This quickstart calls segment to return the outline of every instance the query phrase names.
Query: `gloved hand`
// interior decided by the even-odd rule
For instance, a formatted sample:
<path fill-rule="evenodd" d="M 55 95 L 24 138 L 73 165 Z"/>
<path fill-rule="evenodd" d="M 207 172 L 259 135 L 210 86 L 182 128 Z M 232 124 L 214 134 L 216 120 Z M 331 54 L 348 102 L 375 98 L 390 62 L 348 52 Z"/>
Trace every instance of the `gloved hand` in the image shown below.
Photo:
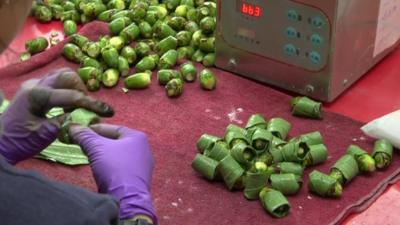
<path fill-rule="evenodd" d="M 56 117 L 48 120 L 45 115 L 52 107 L 62 107 L 67 111 L 80 107 L 90 110 L 102 116 L 112 116 L 114 112 L 110 106 L 102 102 L 93 99 L 85 94 L 85 86 L 77 74 L 71 70 L 64 68 L 53 72 L 41 79 L 34 79 L 24 82 L 21 89 L 16 95 L 6 111 L 0 117 L 0 153 L 9 163 L 14 164 L 20 161 L 31 157 L 35 155 L 52 143 L 56 138 L 65 116 Z"/>
<path fill-rule="evenodd" d="M 139 131 L 119 126 L 104 124 L 95 124 L 89 128 L 76 125 L 72 125 L 69 131 L 71 136 L 75 143 L 79 144 L 89 157 L 94 176 L 100 193 L 107 193 L 115 197 L 120 203 L 120 219 L 129 219 L 135 216 L 142 215 L 146 215 L 152 218 L 154 224 L 157 224 L 156 218 L 153 207 L 150 194 L 150 189 L 151 179 L 154 162 L 146 135 Z"/>

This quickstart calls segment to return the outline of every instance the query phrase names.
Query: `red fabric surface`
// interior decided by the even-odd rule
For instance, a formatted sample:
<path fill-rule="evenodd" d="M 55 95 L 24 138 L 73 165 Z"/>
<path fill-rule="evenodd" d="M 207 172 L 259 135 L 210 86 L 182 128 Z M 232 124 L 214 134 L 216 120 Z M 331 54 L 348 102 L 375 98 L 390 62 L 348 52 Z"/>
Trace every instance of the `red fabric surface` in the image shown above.
<path fill-rule="evenodd" d="M 373 140 L 364 137 L 359 128 L 363 124 L 333 113 L 325 113 L 323 121 L 319 121 L 296 118 L 291 116 L 288 102 L 290 97 L 268 87 L 223 71 L 215 70 L 218 78 L 218 88 L 211 92 L 201 90 L 198 83 L 186 84 L 184 94 L 178 99 L 167 99 L 163 87 L 158 85 L 153 74 L 153 84 L 146 90 L 134 91 L 124 94 L 121 89 L 123 83 L 111 90 L 104 89 L 91 95 L 112 104 L 116 111 L 116 116 L 105 121 L 127 126 L 147 132 L 156 161 L 153 177 L 152 192 L 160 224 L 214 224 L 218 225 L 233 224 L 336 224 L 351 212 L 364 209 L 385 189 L 388 184 L 398 180 L 400 162 L 398 154 L 394 156 L 394 162 L 386 172 L 378 172 L 370 176 L 359 176 L 345 188 L 342 198 L 334 200 L 320 198 L 308 193 L 307 184 L 308 173 L 315 168 L 307 169 L 303 187 L 297 195 L 289 198 L 292 207 L 289 216 L 282 219 L 274 219 L 265 213 L 258 201 L 246 201 L 241 192 L 229 192 L 222 183 L 207 182 L 192 170 L 190 164 L 196 153 L 195 143 L 202 133 L 207 133 L 222 136 L 226 126 L 231 122 L 243 125 L 252 113 L 261 113 L 268 118 L 279 116 L 291 122 L 293 126 L 289 136 L 295 136 L 300 134 L 317 130 L 321 132 L 330 154 L 328 161 L 315 169 L 327 172 L 329 168 L 345 151 L 349 144 L 357 144 L 371 152 Z M 62 47 L 61 44 L 41 54 L 35 56 L 29 61 L 8 66 L 0 71 L 0 88 L 4 90 L 7 97 L 11 98 L 24 80 L 40 77 L 53 69 L 68 66 L 76 68 L 75 64 L 66 61 L 60 54 Z M 96 189 L 89 167 L 70 168 L 36 160 L 29 160 L 18 165 L 22 168 L 33 168 L 52 178 L 84 187 L 92 190 Z M 81 32 L 93 38 L 107 32 L 107 25 L 96 22 L 83 27 Z"/>

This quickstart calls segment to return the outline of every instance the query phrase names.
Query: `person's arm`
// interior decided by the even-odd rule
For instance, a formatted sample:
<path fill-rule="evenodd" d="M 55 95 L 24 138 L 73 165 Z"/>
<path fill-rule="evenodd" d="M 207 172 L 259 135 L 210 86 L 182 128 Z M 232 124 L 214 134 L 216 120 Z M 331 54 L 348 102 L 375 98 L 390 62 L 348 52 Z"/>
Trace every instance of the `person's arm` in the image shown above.
<path fill-rule="evenodd" d="M 2 225 L 68 225 L 72 224 L 77 225 L 118 225 L 118 205 L 116 201 L 109 196 L 94 193 L 71 185 L 50 181 L 33 172 L 19 170 L 10 165 L 0 155 L 0 218 Z"/>

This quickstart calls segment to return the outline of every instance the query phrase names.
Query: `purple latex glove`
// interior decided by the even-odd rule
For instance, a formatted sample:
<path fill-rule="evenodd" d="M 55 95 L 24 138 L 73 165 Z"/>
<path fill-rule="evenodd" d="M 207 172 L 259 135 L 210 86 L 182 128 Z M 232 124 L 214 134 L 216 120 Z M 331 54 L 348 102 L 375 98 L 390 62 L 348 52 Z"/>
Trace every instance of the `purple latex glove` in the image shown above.
<path fill-rule="evenodd" d="M 152 173 L 154 162 L 150 149 L 147 137 L 143 132 L 119 126 L 104 124 L 96 124 L 89 128 L 76 125 L 72 125 L 69 132 L 73 140 L 82 147 L 88 156 L 90 161 L 94 176 L 100 192 L 109 194 L 116 198 L 120 203 L 120 219 L 129 219 L 139 215 L 144 215 L 149 216 L 156 225 L 157 219 L 155 215 L 151 199 L 150 188 Z"/>
<path fill-rule="evenodd" d="M 85 94 L 85 86 L 77 74 L 71 70 L 65 68 L 54 71 L 41 79 L 34 79 L 24 82 L 21 89 L 16 95 L 8 108 L 0 117 L 0 153 L 9 163 L 14 164 L 22 160 L 32 157 L 41 151 L 53 142 L 57 136 L 65 115 L 49 119 L 44 115 L 53 107 L 62 107 L 67 111 L 80 107 L 93 111 L 102 116 L 113 116 L 113 109 L 108 105 L 102 102 L 92 99 Z"/>

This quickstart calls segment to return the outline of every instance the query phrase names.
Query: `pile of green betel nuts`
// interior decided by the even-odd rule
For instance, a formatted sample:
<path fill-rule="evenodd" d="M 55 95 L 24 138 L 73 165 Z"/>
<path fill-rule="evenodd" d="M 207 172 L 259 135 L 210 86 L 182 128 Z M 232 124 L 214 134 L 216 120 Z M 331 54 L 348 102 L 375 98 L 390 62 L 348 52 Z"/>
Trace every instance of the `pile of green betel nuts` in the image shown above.
<path fill-rule="evenodd" d="M 206 67 L 214 66 L 215 59 L 215 40 L 214 33 L 216 26 L 216 1 L 191 0 L 63 0 L 49 0 L 42 3 L 35 1 L 33 5 L 32 13 L 40 22 L 48 22 L 54 19 L 64 21 L 64 33 L 70 37 L 70 42 L 64 45 L 63 55 L 69 60 L 81 64 L 78 73 L 90 91 L 97 91 L 101 85 L 108 87 L 114 87 L 118 82 L 120 77 L 124 77 L 124 93 L 131 89 L 144 89 L 150 85 L 152 71 L 158 69 L 157 78 L 160 84 L 165 86 L 166 94 L 170 97 L 176 97 L 182 93 L 184 82 L 194 82 L 199 77 L 201 87 L 206 90 L 211 90 L 215 89 L 217 81 L 213 72 L 207 68 L 199 72 L 196 67 L 190 61 L 201 63 Z M 99 20 L 109 23 L 110 36 L 103 36 L 94 41 L 82 35 L 77 34 L 77 23 L 86 23 L 93 20 Z M 35 54 L 45 50 L 48 46 L 47 39 L 40 37 L 26 42 L 26 52 L 20 57 L 24 59 L 29 58 L 29 54 Z M 131 66 L 135 68 L 135 74 L 129 75 Z M 173 69 L 178 65 L 180 69 Z"/>
<path fill-rule="evenodd" d="M 273 118 L 268 121 L 260 114 L 254 114 L 249 119 L 244 129 L 232 124 L 227 127 L 223 138 L 208 134 L 203 134 L 197 142 L 198 153 L 192 163 L 192 168 L 211 181 L 223 180 L 229 190 L 242 190 L 246 199 L 251 200 L 259 199 L 262 205 L 272 216 L 280 218 L 289 214 L 290 204 L 285 196 L 297 194 L 302 186 L 303 171 L 307 167 L 318 165 L 326 161 L 328 157 L 327 147 L 323 143 L 323 138 L 318 131 L 305 134 L 287 140 L 291 124 L 282 118 Z M 354 144 L 347 149 L 347 154 L 340 158 L 331 168 L 329 176 L 316 170 L 309 174 L 309 181 L 308 185 L 309 191 L 323 197 L 341 197 L 344 185 L 361 172 L 369 173 L 375 171 L 375 166 L 379 169 L 384 169 L 388 167 L 392 159 L 392 146 L 387 140 L 377 140 L 374 149 L 372 156 Z M 305 107 L 298 112 L 310 111 Z M 306 115 L 301 113 L 302 117 Z"/>

